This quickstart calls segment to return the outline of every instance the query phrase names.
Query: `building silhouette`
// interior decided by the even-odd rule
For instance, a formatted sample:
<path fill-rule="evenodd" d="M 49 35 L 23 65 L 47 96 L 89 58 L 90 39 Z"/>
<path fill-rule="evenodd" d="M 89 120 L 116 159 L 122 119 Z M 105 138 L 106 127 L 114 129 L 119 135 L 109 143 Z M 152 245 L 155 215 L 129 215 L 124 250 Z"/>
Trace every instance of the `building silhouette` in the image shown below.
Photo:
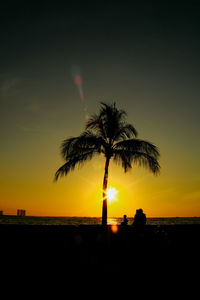
<path fill-rule="evenodd" d="M 20 216 L 21 217 L 26 215 L 26 211 L 22 209 L 18 209 L 17 212 L 17 216 Z"/>

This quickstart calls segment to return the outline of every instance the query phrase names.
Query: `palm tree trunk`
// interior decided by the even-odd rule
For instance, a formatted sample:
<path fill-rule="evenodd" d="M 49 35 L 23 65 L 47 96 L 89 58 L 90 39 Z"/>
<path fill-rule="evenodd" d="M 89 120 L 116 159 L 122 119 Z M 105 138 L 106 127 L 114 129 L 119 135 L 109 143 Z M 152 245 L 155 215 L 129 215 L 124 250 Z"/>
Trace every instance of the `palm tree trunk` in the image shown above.
<path fill-rule="evenodd" d="M 102 217 L 102 225 L 106 226 L 107 224 L 107 193 L 106 195 L 107 190 L 108 174 L 108 170 L 110 158 L 106 158 L 105 169 L 103 184 L 103 200 Z"/>

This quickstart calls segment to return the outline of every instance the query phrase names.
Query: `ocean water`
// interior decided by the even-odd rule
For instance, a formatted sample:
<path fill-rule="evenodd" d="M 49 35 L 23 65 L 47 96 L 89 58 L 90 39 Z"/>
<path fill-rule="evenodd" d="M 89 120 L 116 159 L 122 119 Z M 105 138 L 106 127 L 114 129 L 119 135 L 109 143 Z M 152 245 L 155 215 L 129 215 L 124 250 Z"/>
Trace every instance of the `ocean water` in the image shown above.
<path fill-rule="evenodd" d="M 5 215 L 0 217 L 0 224 L 4 224 L 27 225 L 77 225 L 75 226 L 82 225 L 101 225 L 101 218 L 83 217 L 40 217 L 30 216 L 20 217 L 12 215 Z M 147 225 L 179 225 L 184 224 L 200 224 L 200 217 L 187 217 L 189 218 L 181 217 L 175 217 L 170 218 L 147 218 Z M 122 218 L 116 218 L 108 218 L 108 224 L 113 225 L 118 225 L 122 223 Z M 133 222 L 133 218 L 128 218 L 128 223 L 130 226 Z"/>

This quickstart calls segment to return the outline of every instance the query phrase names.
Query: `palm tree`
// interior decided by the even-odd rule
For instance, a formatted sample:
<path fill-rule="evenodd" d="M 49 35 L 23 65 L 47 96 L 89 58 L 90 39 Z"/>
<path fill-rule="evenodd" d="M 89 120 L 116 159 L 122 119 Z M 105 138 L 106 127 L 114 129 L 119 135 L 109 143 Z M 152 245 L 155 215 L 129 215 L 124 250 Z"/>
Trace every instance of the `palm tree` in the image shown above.
<path fill-rule="evenodd" d="M 115 103 L 109 105 L 105 103 L 101 103 L 100 112 L 90 117 L 86 124 L 85 130 L 81 135 L 64 140 L 61 145 L 61 156 L 65 159 L 66 163 L 59 168 L 55 174 L 55 182 L 61 176 L 67 175 L 71 171 L 78 165 L 82 165 L 86 161 L 92 159 L 95 155 L 103 154 L 105 157 L 105 169 L 103 183 L 103 198 L 102 221 L 102 225 L 107 225 L 107 197 L 108 171 L 111 158 L 113 158 L 114 162 L 118 164 L 121 164 L 125 172 L 132 168 L 133 164 L 146 167 L 156 175 L 159 171 L 160 167 L 158 162 L 159 152 L 156 146 L 149 142 L 143 140 L 137 139 L 137 130 L 130 124 L 126 123 L 125 118 L 127 114 L 124 110 L 117 109 Z"/>

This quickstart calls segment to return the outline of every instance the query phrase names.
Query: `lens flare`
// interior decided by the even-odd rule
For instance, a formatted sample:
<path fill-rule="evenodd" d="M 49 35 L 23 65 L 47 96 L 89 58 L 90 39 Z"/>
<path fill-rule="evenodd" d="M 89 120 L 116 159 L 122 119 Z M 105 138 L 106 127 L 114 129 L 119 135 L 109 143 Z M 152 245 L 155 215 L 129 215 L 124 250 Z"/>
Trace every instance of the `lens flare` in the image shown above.
<path fill-rule="evenodd" d="M 116 234 L 118 231 L 118 226 L 116 225 L 111 225 L 111 229 L 112 233 Z"/>
<path fill-rule="evenodd" d="M 80 99 L 82 103 L 85 116 L 86 123 L 88 120 L 88 111 L 86 103 L 84 98 L 83 87 L 83 82 L 80 71 L 80 67 L 78 66 L 72 66 L 72 74 L 74 81 L 74 82 L 77 87 L 79 94 Z"/>

